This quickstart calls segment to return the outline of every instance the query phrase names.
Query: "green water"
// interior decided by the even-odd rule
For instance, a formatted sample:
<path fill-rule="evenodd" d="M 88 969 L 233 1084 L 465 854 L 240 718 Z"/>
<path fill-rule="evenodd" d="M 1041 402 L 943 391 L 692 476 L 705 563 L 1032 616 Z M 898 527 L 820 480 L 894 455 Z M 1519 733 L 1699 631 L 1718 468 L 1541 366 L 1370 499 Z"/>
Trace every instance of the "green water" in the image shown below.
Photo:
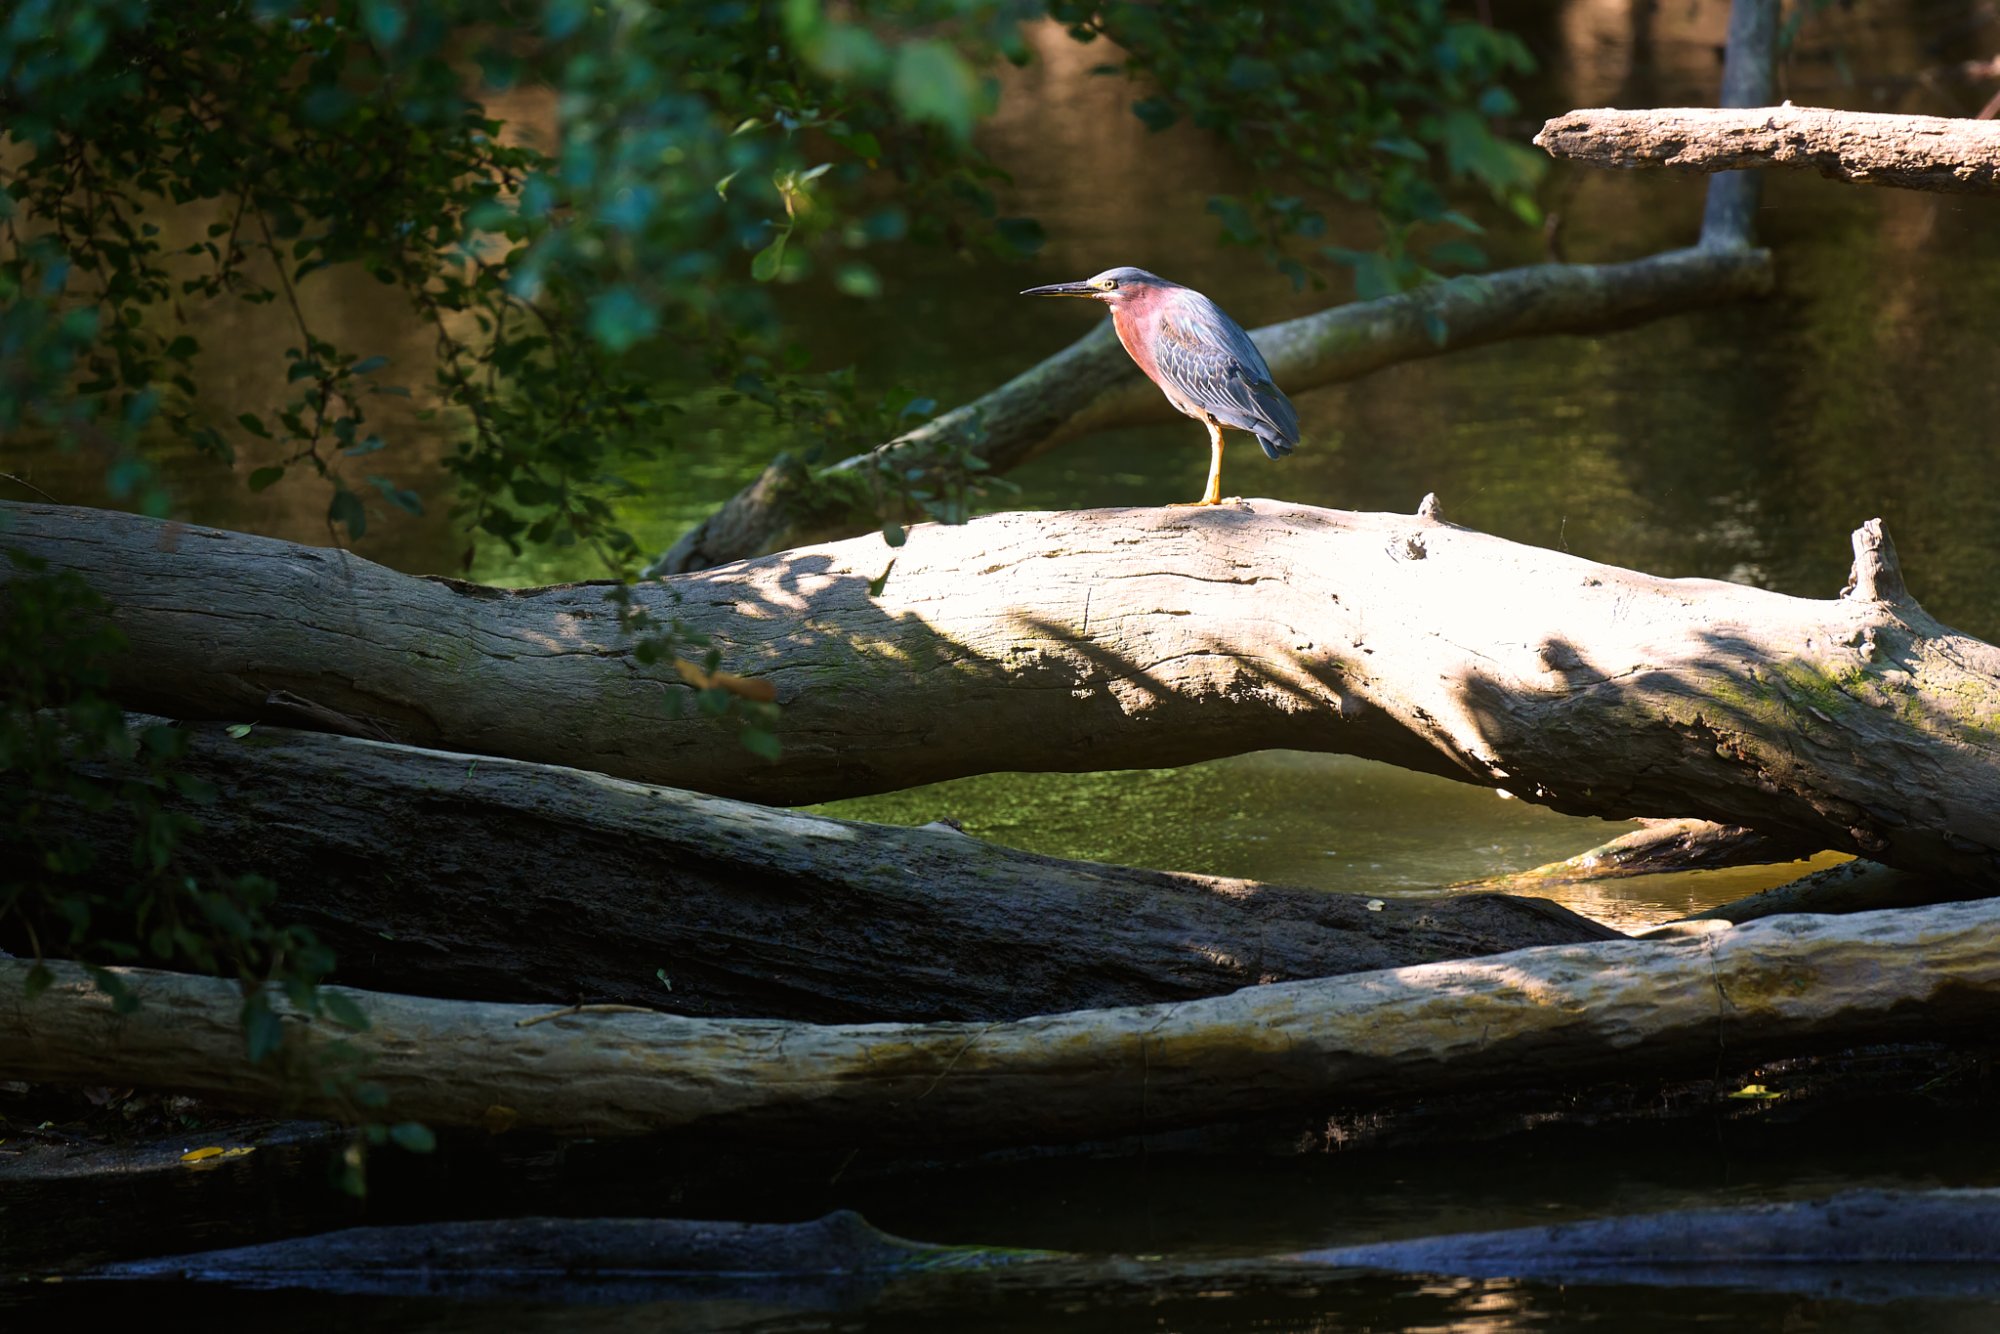
<path fill-rule="evenodd" d="M 1298 397 L 1306 443 L 1281 464 L 1232 449 L 1228 489 L 1344 508 L 1408 510 L 1434 490 L 1456 523 L 1661 574 L 1715 576 L 1818 597 L 1843 585 L 1851 528 L 1879 514 L 1895 538 L 1913 591 L 1939 618 L 1992 639 L 2000 628 L 2000 203 L 1834 185 L 1788 174 L 1769 180 L 1757 227 L 1781 266 L 1778 296 L 1604 336 L 1515 343 L 1405 366 Z M 1945 1141 L 1881 1144 L 1859 1130 L 1851 1148 L 1823 1143 L 1779 1168 L 1688 1144 L 1660 1163 L 1580 1159 L 1504 1141 L 1493 1151 L 1377 1170 L 1267 1163 L 1048 1166 L 839 1195 L 885 1226 L 934 1240 L 1235 1250 L 1507 1224 L 1545 1216 L 1754 1197 L 1882 1179 L 1994 1184 L 2000 1168 Z M 1251 254 L 1217 251 L 1203 201 L 1231 171 L 1218 149 L 1184 135 L 1149 136 L 1126 111 L 1131 89 L 1087 72 L 1102 57 L 1044 33 L 1043 63 L 1012 75 L 988 144 L 1014 177 L 1002 211 L 1038 216 L 1051 240 L 1039 260 L 1011 267 L 917 254 L 885 274 L 886 299 L 873 305 L 806 290 L 790 294 L 826 367 L 854 361 L 873 384 L 901 383 L 948 404 L 981 392 L 1085 332 L 1085 309 L 1015 298 L 1018 288 L 1133 263 L 1203 288 L 1250 325 L 1316 310 L 1328 296 L 1293 293 Z M 1416 892 L 1567 856 L 1619 830 L 1473 789 L 1341 758 L 1272 752 L 1173 771 L 977 777 L 825 808 L 850 817 L 917 823 L 952 815 L 980 836 L 1051 853 L 1390 894 Z M 1943 1305 L 1900 1314 L 1792 1298 L 1627 1295 L 1476 1284 L 1367 1283 L 1319 1306 L 1077 1317 L 1075 1327 L 1508 1330 L 1520 1328 L 1990 1328 L 1992 1314 Z M 1571 106 L 1705 104 L 1713 99 L 1724 2 L 1570 3 L 1499 8 L 1557 74 L 1528 91 L 1524 125 Z M 2000 19 L 1970 1 L 1830 10 L 1784 69 L 1781 94 L 1801 103 L 1969 116 L 1992 88 L 1907 76 L 2000 50 Z M 1197 493 L 1208 458 L 1199 428 L 1179 423 L 1074 441 L 1014 475 L 1024 509 L 1162 503 Z M 696 411 L 678 440 L 621 470 L 645 490 L 624 516 L 647 545 L 661 549 L 786 444 L 758 421 Z M 1547 190 L 1569 260 L 1629 259 L 1694 239 L 1703 195 L 1696 178 L 1559 170 Z M 191 460 L 169 468 L 187 518 L 311 542 L 325 541 L 324 494 L 290 481 L 255 499 L 243 490 L 248 453 L 234 478 Z M 457 571 L 463 546 L 440 517 L 449 498 L 435 461 L 446 441 L 421 435 L 389 471 L 432 500 L 431 520 L 380 519 L 357 550 L 405 571 Z M 1788 877 L 1787 871 L 1665 878 L 1577 892 L 1575 907 L 1619 925 L 1665 919 Z M 421 337 L 396 344 L 399 311 L 376 287 L 319 274 L 303 290 L 340 343 L 388 347 L 412 384 L 427 378 Z M 330 1327 L 349 1317 L 396 1327 L 489 1327 L 421 1309 L 270 1307 L 248 1298 L 242 1311 Z M 99 482 L 91 462 L 10 448 L 4 465 L 62 499 L 94 504 Z M 521 585 L 597 574 L 582 559 L 484 549 L 474 576 Z M 269 309 L 226 312 L 207 340 L 261 348 L 286 336 Z M 457 1217 L 517 1207 L 459 1182 L 427 1207 Z M 1542 237 L 1511 232 L 1491 238 L 1504 263 L 1542 259 Z M 279 396 L 246 357 L 225 387 L 252 400 Z M 605 1209 L 602 1191 L 559 1196 L 559 1212 Z M 539 1323 L 522 1310 L 491 1325 Z"/>

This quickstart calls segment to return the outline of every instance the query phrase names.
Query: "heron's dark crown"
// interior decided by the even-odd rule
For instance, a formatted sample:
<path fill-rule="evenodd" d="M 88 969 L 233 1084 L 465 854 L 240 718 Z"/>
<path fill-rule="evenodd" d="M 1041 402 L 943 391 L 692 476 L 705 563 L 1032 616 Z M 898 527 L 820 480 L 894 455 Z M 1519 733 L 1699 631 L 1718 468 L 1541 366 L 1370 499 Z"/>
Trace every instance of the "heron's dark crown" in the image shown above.
<path fill-rule="evenodd" d="M 1171 288 L 1179 285 L 1150 272 L 1133 266 L 1120 266 L 1102 272 L 1085 281 L 1093 285 L 1105 280 L 1115 281 L 1121 286 L 1149 286 L 1159 288 Z"/>

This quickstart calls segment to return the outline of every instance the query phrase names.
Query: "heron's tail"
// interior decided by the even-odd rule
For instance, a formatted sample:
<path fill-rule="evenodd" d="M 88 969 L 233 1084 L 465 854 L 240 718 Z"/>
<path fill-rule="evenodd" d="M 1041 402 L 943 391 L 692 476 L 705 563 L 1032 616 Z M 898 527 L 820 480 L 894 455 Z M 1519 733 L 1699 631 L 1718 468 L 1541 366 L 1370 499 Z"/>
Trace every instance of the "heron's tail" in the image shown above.
<path fill-rule="evenodd" d="M 1293 452 L 1296 446 L 1296 442 L 1272 430 L 1257 430 L 1255 434 L 1258 441 L 1268 458 L 1275 460 Z"/>

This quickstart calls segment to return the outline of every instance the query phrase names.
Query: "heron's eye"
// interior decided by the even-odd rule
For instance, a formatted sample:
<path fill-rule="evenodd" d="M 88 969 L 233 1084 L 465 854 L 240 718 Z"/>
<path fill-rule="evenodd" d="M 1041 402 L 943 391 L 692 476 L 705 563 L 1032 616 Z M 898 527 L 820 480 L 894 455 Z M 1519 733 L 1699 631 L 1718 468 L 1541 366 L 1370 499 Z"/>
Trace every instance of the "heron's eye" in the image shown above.
<path fill-rule="evenodd" d="M 1112 291 L 1117 289 L 1118 285 L 1117 280 L 1107 279 L 1102 279 L 1092 284 L 1098 289 L 1102 291 Z"/>

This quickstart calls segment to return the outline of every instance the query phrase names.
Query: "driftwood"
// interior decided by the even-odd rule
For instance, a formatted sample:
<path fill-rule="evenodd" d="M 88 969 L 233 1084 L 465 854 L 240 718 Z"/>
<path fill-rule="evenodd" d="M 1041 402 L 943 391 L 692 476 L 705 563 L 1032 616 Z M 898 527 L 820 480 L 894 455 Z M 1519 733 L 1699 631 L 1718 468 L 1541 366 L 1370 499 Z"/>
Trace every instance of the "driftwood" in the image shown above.
<path fill-rule="evenodd" d="M 1619 934 L 1547 901 L 1475 894 L 1389 899 L 1070 861 L 995 846 L 943 827 L 901 829 L 784 812 L 575 770 L 262 728 L 238 740 L 213 727 L 194 731 L 181 770 L 217 789 L 181 848 L 192 868 L 218 875 L 261 873 L 281 886 L 280 913 L 312 929 L 335 950 L 346 985 L 471 999 L 638 1004 L 682 1014 L 811 1020 L 989 1019 L 1214 995 L 1248 985 L 1492 953 L 1535 945 L 1618 938 Z M 112 848 L 130 843 L 122 808 L 99 813 L 46 797 L 48 815 Z M 123 859 L 103 857 L 100 872 L 119 884 Z"/>
<path fill-rule="evenodd" d="M 1723 922 L 1739 924 L 1783 913 L 1840 914 L 1965 901 L 1993 896 L 1994 886 L 1935 875 L 1902 871 L 1865 860 L 1855 859 L 1690 916 L 1686 923 Z"/>
<path fill-rule="evenodd" d="M 9 544 L 81 573 L 108 601 L 133 650 L 111 682 L 128 706 L 178 717 L 254 720 L 275 691 L 378 726 L 406 743 L 550 762 L 752 800 L 801 804 L 984 771 L 1161 767 L 1271 747 L 1345 752 L 1496 787 L 1577 815 L 1703 817 L 1912 869 L 2000 880 L 2000 650 L 1936 623 L 1910 597 L 1879 524 L 1857 531 L 1854 582 L 1846 597 L 1812 601 L 1710 580 L 1656 578 L 1458 528 L 1436 517 L 1357 514 L 1261 501 L 1231 507 L 1013 514 L 915 530 L 878 595 L 882 550 L 872 538 L 812 548 L 640 589 L 640 603 L 716 636 L 730 670 L 768 680 L 784 707 L 784 762 L 771 765 L 735 744 L 728 726 L 667 705 L 693 693 L 670 669 L 638 663 L 597 585 L 506 591 L 400 575 L 344 553 L 99 511 L 8 504 Z"/>
<path fill-rule="evenodd" d="M 1456 885 L 1455 889 L 1511 890 L 1697 870 L 1781 863 L 1809 858 L 1818 849 L 1777 839 L 1751 828 L 1692 819 L 1644 819 L 1639 828 L 1568 858 L 1525 870 Z"/>
<path fill-rule="evenodd" d="M 1545 947 L 1472 960 L 1268 986 L 1180 1004 L 1075 1012 L 1004 1023 L 816 1025 L 619 1012 L 555 1013 L 542 1008 L 351 992 L 373 1026 L 346 1038 L 388 1098 L 388 1114 L 441 1126 L 478 1126 L 501 1114 L 522 1128 L 611 1137 L 661 1133 L 793 1147 L 939 1148 L 1087 1142 L 1297 1110 L 1321 1113 L 1460 1090 L 1581 1085 L 1609 1079 L 1659 1080 L 1787 1054 L 1873 1042 L 1991 1034 L 2000 1012 L 2000 903 L 1987 901 L 1842 917 L 1779 917 L 1690 940 Z M 121 1016 L 78 965 L 52 963 L 53 986 L 28 998 L 25 960 L 0 960 L 0 1070 L 29 1081 L 171 1088 L 223 1102 L 311 1114 L 338 1111 L 331 1095 L 287 1077 L 283 1062 L 245 1063 L 237 985 L 219 979 L 121 969 L 140 1008 Z M 307 1055 L 342 1032 L 293 1017 L 288 1050 Z"/>
<path fill-rule="evenodd" d="M 1673 1211 L 1257 1257 L 1123 1256 L 915 1242 L 880 1231 L 849 1211 L 786 1224 L 619 1218 L 527 1218 L 358 1228 L 196 1254 L 107 1265 L 83 1276 L 85 1280 L 162 1280 L 352 1293 L 593 1300 L 754 1303 L 781 1309 L 904 1311 L 1029 1294 L 1097 1301 L 1224 1292 L 1247 1294 L 1343 1276 L 1351 1268 L 1560 1282 L 1716 1286 L 1876 1300 L 2000 1295 L 2000 1192 L 1988 1190 L 1851 1191 L 1824 1199 Z M 674 1327 L 687 1328 L 684 1306 Z"/>
<path fill-rule="evenodd" d="M 1768 166 L 1814 170 L 1827 177 L 1847 182 L 1951 193 L 2000 194 L 2000 122 L 1784 106 L 1741 109 L 1669 108 L 1641 110 L 1579 109 L 1548 121 L 1534 141 L 1553 155 L 1609 168 L 1659 167 L 1701 173 Z"/>
<path fill-rule="evenodd" d="M 1412 292 L 1345 305 L 1252 332 L 1280 385 L 1291 393 L 1359 378 L 1387 366 L 1516 338 L 1605 332 L 1686 311 L 1767 294 L 1775 281 L 1768 251 L 1684 249 L 1624 263 L 1593 265 L 1549 264 L 1456 278 Z M 684 573 L 802 545 L 866 533 L 883 522 L 871 479 L 879 470 L 927 467 L 942 453 L 965 448 L 998 474 L 1067 440 L 1113 427 L 1176 419 L 1174 412 L 1116 342 L 1108 320 L 1087 336 L 988 394 L 872 451 L 840 461 L 809 477 L 776 463 L 681 539 L 654 565 L 652 573 Z"/>
<path fill-rule="evenodd" d="M 2000 1190 L 1854 1191 L 1825 1199 L 1686 1210 L 1329 1249 L 1296 1258 L 1392 1271 L 1572 1284 L 1618 1283 L 1812 1293 L 1851 1301 L 2000 1296 Z"/>

